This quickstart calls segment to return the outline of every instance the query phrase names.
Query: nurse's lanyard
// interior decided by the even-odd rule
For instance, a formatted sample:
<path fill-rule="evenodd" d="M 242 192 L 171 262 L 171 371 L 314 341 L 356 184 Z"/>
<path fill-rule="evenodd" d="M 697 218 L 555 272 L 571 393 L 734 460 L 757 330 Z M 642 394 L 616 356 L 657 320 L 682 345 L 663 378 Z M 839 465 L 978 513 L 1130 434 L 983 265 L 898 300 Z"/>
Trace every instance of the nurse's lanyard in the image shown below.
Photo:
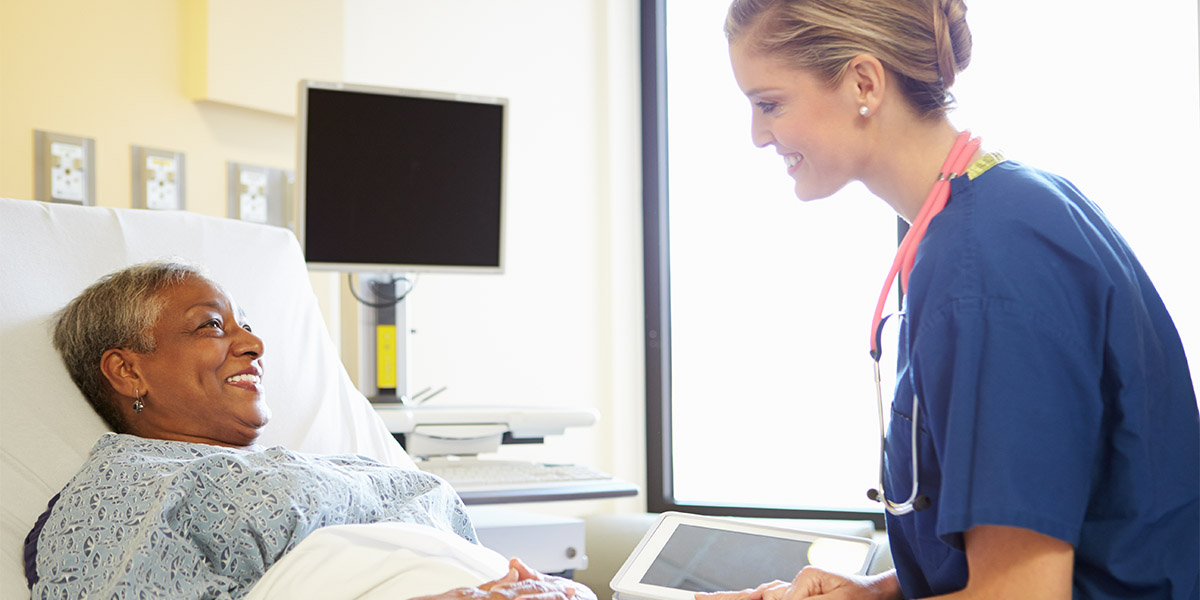
<path fill-rule="evenodd" d="M 887 512 L 897 516 L 928 508 L 931 502 L 928 496 L 918 494 L 918 417 L 919 399 L 914 389 L 912 414 L 911 451 L 912 490 L 907 500 L 898 503 L 884 497 L 882 481 L 884 477 L 886 445 L 880 372 L 881 345 L 882 329 L 888 317 L 883 317 L 883 310 L 892 285 L 899 274 L 901 291 L 908 291 L 908 279 L 912 269 L 919 244 L 925 233 L 929 223 L 945 206 L 950 195 L 950 180 L 963 172 L 982 143 L 979 138 L 970 138 L 970 131 L 964 131 L 957 138 L 922 208 L 899 247 L 877 303 L 871 326 L 870 355 L 873 360 L 880 435 L 880 488 L 869 490 L 867 494 L 870 499 L 883 503 Z"/>

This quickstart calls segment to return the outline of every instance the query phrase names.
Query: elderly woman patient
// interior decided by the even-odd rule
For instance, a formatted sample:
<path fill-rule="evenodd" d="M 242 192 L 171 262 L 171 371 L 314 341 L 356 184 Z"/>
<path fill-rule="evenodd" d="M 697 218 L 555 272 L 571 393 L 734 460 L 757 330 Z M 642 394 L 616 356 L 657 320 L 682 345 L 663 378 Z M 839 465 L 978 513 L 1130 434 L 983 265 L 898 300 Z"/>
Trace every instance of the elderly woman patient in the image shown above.
<path fill-rule="evenodd" d="M 268 569 L 318 528 L 337 525 L 395 522 L 426 526 L 474 542 L 475 532 L 459 498 L 442 480 L 418 471 L 390 467 L 357 455 L 317 456 L 255 445 L 259 433 L 271 418 L 262 387 L 264 345 L 232 298 L 193 266 L 156 261 L 110 274 L 87 289 L 58 314 L 53 340 L 78 388 L 114 432 L 100 438 L 80 471 L 51 502 L 26 540 L 26 567 L 34 598 L 84 597 L 239 598 L 247 595 Z M 515 561 L 508 575 L 491 581 L 475 580 L 469 588 L 442 588 L 445 597 L 594 597 L 589 590 L 568 580 L 537 574 Z"/>

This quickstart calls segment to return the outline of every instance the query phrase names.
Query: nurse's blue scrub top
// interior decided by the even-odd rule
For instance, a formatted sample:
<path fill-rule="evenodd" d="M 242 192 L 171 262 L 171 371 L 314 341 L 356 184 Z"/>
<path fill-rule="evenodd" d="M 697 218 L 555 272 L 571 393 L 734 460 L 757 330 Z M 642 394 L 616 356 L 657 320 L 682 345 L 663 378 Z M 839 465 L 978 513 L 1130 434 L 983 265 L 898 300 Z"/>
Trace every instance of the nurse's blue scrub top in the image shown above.
<path fill-rule="evenodd" d="M 899 376 L 887 438 L 886 497 L 906 499 L 911 491 L 911 415 L 914 391 L 919 395 L 919 488 L 932 499 L 931 509 L 887 519 L 891 548 L 905 597 L 918 598 L 961 590 L 968 580 L 962 533 L 978 525 L 1003 525 L 1031 529 L 1075 546 L 1074 598 L 1200 598 L 1200 427 L 1195 392 L 1178 333 L 1159 296 L 1127 244 L 1096 207 L 1066 180 L 1008 160 L 972 177 L 955 178 L 949 204 L 930 224 L 912 270 L 898 358 Z"/>

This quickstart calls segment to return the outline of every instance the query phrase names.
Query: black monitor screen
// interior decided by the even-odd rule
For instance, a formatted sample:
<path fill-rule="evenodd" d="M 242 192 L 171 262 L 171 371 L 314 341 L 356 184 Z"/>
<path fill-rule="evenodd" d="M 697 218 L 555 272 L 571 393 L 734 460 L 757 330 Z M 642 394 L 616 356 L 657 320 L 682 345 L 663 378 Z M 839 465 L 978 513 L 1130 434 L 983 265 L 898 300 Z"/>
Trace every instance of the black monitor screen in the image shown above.
<path fill-rule="evenodd" d="M 502 266 L 504 101 L 499 99 L 465 100 L 455 96 L 373 88 L 355 89 L 344 85 L 332 90 L 304 85 L 300 119 L 300 226 L 306 260 L 314 267 L 347 270 L 499 270 Z"/>

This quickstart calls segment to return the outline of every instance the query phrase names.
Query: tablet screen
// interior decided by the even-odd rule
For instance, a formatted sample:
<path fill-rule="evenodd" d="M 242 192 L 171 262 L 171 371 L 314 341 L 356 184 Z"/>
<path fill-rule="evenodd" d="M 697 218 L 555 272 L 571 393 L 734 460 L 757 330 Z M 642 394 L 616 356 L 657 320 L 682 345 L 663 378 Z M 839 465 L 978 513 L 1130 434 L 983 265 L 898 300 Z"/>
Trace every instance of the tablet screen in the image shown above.
<path fill-rule="evenodd" d="M 809 553 L 812 543 L 808 541 L 765 536 L 748 533 L 679 524 L 641 579 L 640 583 L 697 592 L 710 592 L 753 588 L 763 583 L 776 580 L 791 581 L 803 567 L 809 564 Z"/>

